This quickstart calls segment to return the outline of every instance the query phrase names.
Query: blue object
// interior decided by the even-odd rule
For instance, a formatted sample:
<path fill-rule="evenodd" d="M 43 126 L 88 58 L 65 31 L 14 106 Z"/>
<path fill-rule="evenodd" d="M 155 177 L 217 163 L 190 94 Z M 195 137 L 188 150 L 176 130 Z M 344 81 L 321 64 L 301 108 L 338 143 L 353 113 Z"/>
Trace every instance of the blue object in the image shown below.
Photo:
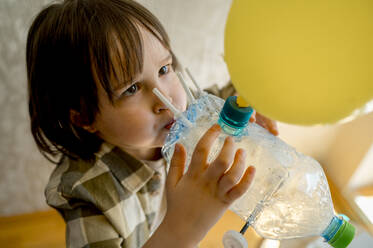
<path fill-rule="evenodd" d="M 251 116 L 253 113 L 253 109 L 250 107 L 239 107 L 237 104 L 237 96 L 230 96 L 226 100 L 222 109 L 220 113 L 218 123 L 226 133 L 232 136 L 241 136 L 242 132 L 247 125 Z"/>
<path fill-rule="evenodd" d="M 332 247 L 337 248 L 346 248 L 352 240 L 354 236 L 355 232 L 355 227 L 348 222 L 344 217 L 344 215 L 341 216 L 343 217 L 340 217 L 334 216 L 332 220 L 329 225 L 321 235 L 325 240 L 325 242 L 328 242 Z"/>
<path fill-rule="evenodd" d="M 227 124 L 234 128 L 242 128 L 246 126 L 250 118 L 253 113 L 253 109 L 250 107 L 239 107 L 236 102 L 237 100 L 237 96 L 231 96 L 227 98 L 227 99 L 220 114 L 220 118 Z"/>
<path fill-rule="evenodd" d="M 324 231 L 321 235 L 325 240 L 327 242 L 331 240 L 337 232 L 342 225 L 343 224 L 343 220 L 338 218 L 339 217 L 334 216 L 331 222 L 327 228 Z"/>

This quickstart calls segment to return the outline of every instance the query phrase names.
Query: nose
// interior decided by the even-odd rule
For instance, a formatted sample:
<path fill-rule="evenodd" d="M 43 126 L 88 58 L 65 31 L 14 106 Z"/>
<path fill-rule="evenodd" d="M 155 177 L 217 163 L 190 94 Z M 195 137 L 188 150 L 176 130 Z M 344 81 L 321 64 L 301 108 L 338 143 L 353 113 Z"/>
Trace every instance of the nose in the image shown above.
<path fill-rule="evenodd" d="M 167 106 L 154 94 L 155 99 L 156 97 L 156 102 L 155 102 L 153 110 L 155 111 L 153 112 L 157 114 L 161 113 L 164 110 L 169 110 Z M 165 92 L 158 88 L 158 89 L 162 94 L 164 96 L 168 99 L 171 104 L 173 103 L 173 100 L 171 96 L 170 96 Z"/>

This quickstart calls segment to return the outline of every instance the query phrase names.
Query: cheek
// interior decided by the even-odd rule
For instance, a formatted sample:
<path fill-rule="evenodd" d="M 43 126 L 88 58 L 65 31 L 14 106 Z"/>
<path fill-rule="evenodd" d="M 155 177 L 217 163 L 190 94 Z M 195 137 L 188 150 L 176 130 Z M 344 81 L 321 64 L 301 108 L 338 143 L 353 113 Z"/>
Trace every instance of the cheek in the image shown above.
<path fill-rule="evenodd" d="M 134 110 L 120 111 L 116 111 L 111 113 L 103 118 L 100 124 L 100 131 L 103 138 L 110 142 L 114 142 L 114 144 L 123 142 L 134 143 L 138 142 L 148 136 L 152 132 L 153 128 L 151 125 L 152 122 L 151 117 L 148 113 L 139 109 L 132 109 Z"/>
<path fill-rule="evenodd" d="M 121 116 L 124 116 L 120 118 L 120 123 L 121 121 L 122 125 L 123 132 L 125 132 L 128 134 L 135 135 L 133 136 L 140 135 L 140 136 L 143 134 L 151 131 L 153 127 L 152 124 L 153 122 L 151 114 L 148 112 L 138 109 L 139 110 L 128 111 L 124 114 Z"/>
<path fill-rule="evenodd" d="M 186 110 L 187 102 L 187 97 L 183 87 L 180 82 L 176 82 L 170 91 L 172 99 L 173 99 L 173 103 L 179 110 L 184 111 Z"/>

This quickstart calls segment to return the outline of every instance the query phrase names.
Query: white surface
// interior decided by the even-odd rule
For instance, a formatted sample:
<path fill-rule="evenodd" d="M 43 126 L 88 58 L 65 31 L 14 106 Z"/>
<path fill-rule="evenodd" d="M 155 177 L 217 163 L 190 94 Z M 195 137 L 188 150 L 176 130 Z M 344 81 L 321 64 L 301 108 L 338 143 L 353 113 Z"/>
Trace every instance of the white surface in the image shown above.
<path fill-rule="evenodd" d="M 352 190 L 365 186 L 373 185 L 373 142 L 372 140 L 372 144 L 362 161 L 353 175 L 349 182 L 348 188 Z"/>
<path fill-rule="evenodd" d="M 247 248 L 248 246 L 248 244 L 245 238 L 239 232 L 232 230 L 228 230 L 223 236 L 223 240 L 222 240 L 224 247 L 225 248 Z"/>
<path fill-rule="evenodd" d="M 275 240 L 265 239 L 261 244 L 260 248 L 279 248 L 280 246 L 280 242 L 279 240 Z"/>

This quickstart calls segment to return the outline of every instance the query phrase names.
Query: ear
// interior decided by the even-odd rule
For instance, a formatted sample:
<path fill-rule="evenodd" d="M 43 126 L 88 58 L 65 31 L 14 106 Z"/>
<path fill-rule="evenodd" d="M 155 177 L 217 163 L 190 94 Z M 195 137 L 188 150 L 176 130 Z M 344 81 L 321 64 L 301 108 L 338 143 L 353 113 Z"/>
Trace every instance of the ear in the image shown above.
<path fill-rule="evenodd" d="M 73 124 L 84 129 L 85 130 L 91 133 L 93 133 L 97 132 L 97 130 L 92 123 L 92 125 L 87 125 L 86 122 L 82 116 L 78 111 L 71 109 L 70 112 L 70 119 Z"/>

